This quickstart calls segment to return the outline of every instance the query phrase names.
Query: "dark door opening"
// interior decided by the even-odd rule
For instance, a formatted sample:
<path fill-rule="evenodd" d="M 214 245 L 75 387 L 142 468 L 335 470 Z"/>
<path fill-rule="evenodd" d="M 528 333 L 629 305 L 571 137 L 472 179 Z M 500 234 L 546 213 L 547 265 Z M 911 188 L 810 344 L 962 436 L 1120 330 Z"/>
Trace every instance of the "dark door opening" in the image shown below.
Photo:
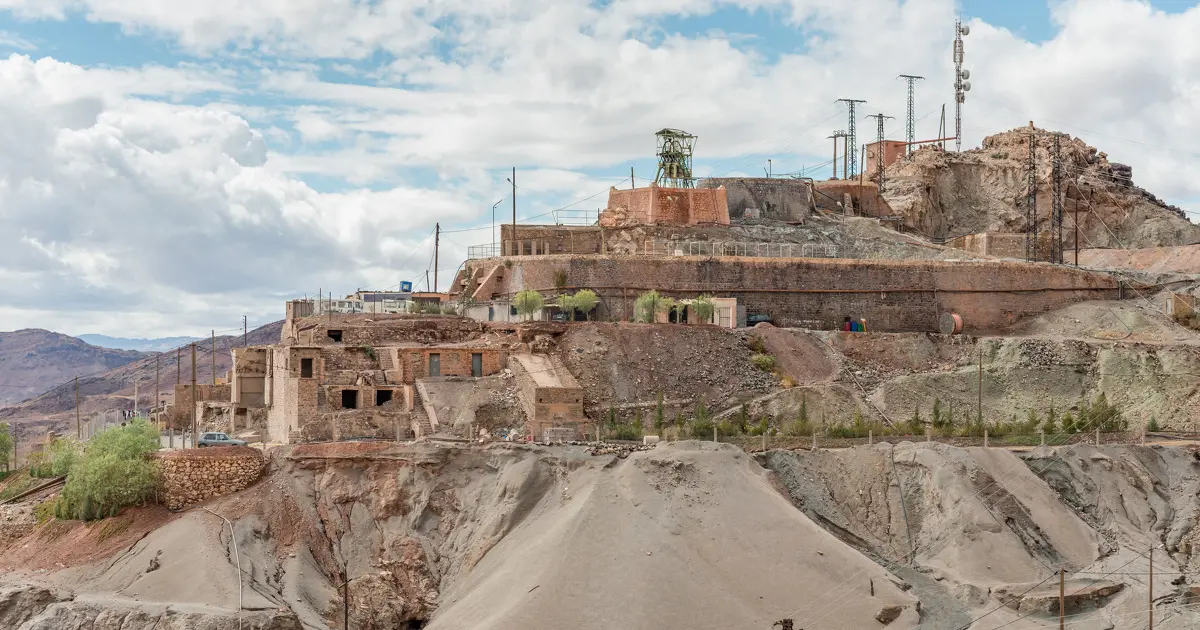
<path fill-rule="evenodd" d="M 358 405 L 358 390 L 347 389 L 341 391 L 341 400 L 343 409 L 357 409 Z"/>
<path fill-rule="evenodd" d="M 429 355 L 428 364 L 428 376 L 441 376 L 440 363 L 440 354 L 433 353 Z"/>
<path fill-rule="evenodd" d="M 310 358 L 301 358 L 301 378 L 313 378 L 313 373 L 314 359 Z"/>
<path fill-rule="evenodd" d="M 375 398 L 376 406 L 381 406 L 389 402 L 393 399 L 393 390 L 377 390 Z"/>
<path fill-rule="evenodd" d="M 339 343 L 342 342 L 342 330 L 327 330 L 327 336 L 332 340 Z"/>
<path fill-rule="evenodd" d="M 482 353 L 472 353 L 472 376 L 477 377 L 482 377 Z"/>

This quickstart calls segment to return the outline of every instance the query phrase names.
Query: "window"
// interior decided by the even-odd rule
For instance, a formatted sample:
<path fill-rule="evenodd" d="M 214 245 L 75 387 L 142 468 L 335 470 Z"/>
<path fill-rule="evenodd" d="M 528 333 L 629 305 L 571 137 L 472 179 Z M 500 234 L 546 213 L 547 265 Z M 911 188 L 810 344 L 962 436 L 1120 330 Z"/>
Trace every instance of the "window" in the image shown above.
<path fill-rule="evenodd" d="M 476 377 L 480 377 L 483 375 L 482 362 L 482 353 L 473 353 L 471 356 L 471 362 L 472 376 Z"/>
<path fill-rule="evenodd" d="M 301 358 L 301 378 L 313 378 L 313 369 L 314 359 L 310 358 Z"/>
<path fill-rule="evenodd" d="M 341 391 L 341 405 L 343 409 L 358 409 L 358 390 L 347 389 Z"/>
<path fill-rule="evenodd" d="M 376 390 L 375 399 L 376 406 L 381 406 L 389 402 L 393 399 L 393 390 Z"/>
<path fill-rule="evenodd" d="M 332 340 L 338 343 L 342 342 L 342 330 L 327 330 L 327 336 Z"/>

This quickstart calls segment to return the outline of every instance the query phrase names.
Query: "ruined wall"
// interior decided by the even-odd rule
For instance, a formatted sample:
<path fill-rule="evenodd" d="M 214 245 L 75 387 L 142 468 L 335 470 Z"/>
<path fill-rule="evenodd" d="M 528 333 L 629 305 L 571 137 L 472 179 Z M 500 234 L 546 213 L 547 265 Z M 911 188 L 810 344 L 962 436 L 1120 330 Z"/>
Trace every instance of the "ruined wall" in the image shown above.
<path fill-rule="evenodd" d="M 440 354 L 440 376 L 472 376 L 472 354 L 482 354 L 482 376 L 497 374 L 504 366 L 504 357 L 502 351 L 491 348 L 433 348 L 405 348 L 399 350 L 399 357 L 404 367 L 404 379 L 406 383 L 413 383 L 417 379 L 430 376 L 429 369 L 430 354 Z"/>
<path fill-rule="evenodd" d="M 523 255 L 532 249 L 531 243 L 537 243 L 536 250 L 541 253 L 556 254 L 576 253 L 581 254 L 602 253 L 603 233 L 601 227 L 585 226 L 543 225 L 517 225 L 515 240 L 519 245 L 514 251 L 513 224 L 502 224 L 500 229 L 503 252 L 520 252 L 516 255 Z"/>
<path fill-rule="evenodd" d="M 599 225 L 603 227 L 619 227 L 652 224 L 693 225 L 700 224 L 729 224 L 729 212 L 725 189 L 720 187 L 707 189 L 665 188 L 652 184 L 645 188 L 626 190 L 611 189 L 608 206 L 599 217 Z"/>
<path fill-rule="evenodd" d="M 616 319 L 631 319 L 634 301 L 641 292 L 654 289 L 672 297 L 689 298 L 704 293 L 737 298 L 751 314 L 767 313 L 781 326 L 831 326 L 848 316 L 868 319 L 868 328 L 881 331 L 935 331 L 938 314 L 947 310 L 961 313 L 968 332 L 989 331 L 1014 323 L 1017 319 L 1083 300 L 1117 298 L 1117 281 L 1108 275 L 1064 267 L 999 261 L 888 261 L 882 260 L 741 258 L 552 256 L 522 259 L 514 263 L 514 272 L 506 289 L 512 292 L 527 288 L 554 292 L 553 275 L 555 269 L 567 269 L 567 291 L 586 286 L 602 296 L 600 316 Z"/>
<path fill-rule="evenodd" d="M 265 459 L 260 451 L 247 447 L 221 447 L 159 453 L 155 455 L 162 475 L 162 489 L 160 500 L 170 509 L 177 509 L 242 490 L 256 482 L 265 468 Z"/>
<path fill-rule="evenodd" d="M 822 197 L 818 194 L 818 203 L 822 208 L 832 212 L 837 212 L 836 202 L 843 202 L 846 194 L 853 200 L 853 212 L 851 216 L 884 217 L 896 214 L 890 205 L 879 193 L 876 184 L 864 180 L 861 184 L 859 178 L 848 180 L 829 180 L 816 183 L 816 190 L 829 197 Z"/>
<path fill-rule="evenodd" d="M 175 385 L 173 404 L 167 408 L 163 416 L 168 425 L 178 429 L 190 427 L 192 419 L 193 399 L 197 404 L 205 402 L 230 402 L 232 389 L 230 385 L 197 384 L 194 400 L 192 396 L 192 387 L 190 383 Z"/>
<path fill-rule="evenodd" d="M 310 318 L 297 327 L 298 343 L 305 345 L 378 346 L 406 343 L 456 343 L 475 338 L 480 332 L 481 328 L 479 323 L 471 319 L 453 316 L 356 315 L 336 317 L 331 321 L 320 318 Z M 331 330 L 341 331 L 342 342 L 336 342 L 327 334 Z"/>
<path fill-rule="evenodd" d="M 356 438 L 368 438 L 398 441 L 407 439 L 412 436 L 410 427 L 412 415 L 406 411 L 400 411 L 398 406 L 394 409 L 377 408 L 330 412 L 322 412 L 300 425 L 300 440 L 304 442 L 334 441 Z"/>
<path fill-rule="evenodd" d="M 998 257 L 1024 260 L 1026 256 L 1026 238 L 1025 234 L 984 233 L 968 235 L 956 238 L 948 242 L 949 246 L 979 254 Z M 1052 254 L 1053 239 L 1050 234 L 1042 232 L 1038 236 L 1038 253 L 1037 260 L 1049 262 Z"/>
<path fill-rule="evenodd" d="M 516 382 L 518 399 L 526 415 L 526 433 L 535 440 L 543 440 L 545 429 L 564 428 L 573 430 L 575 438 L 584 438 L 592 426 L 583 411 L 583 391 L 569 371 L 557 357 L 537 355 L 537 362 L 530 355 L 518 356 L 511 363 Z M 533 374 L 538 369 L 551 371 L 553 375 Z"/>
<path fill-rule="evenodd" d="M 748 208 L 757 209 L 760 218 L 792 222 L 802 222 L 813 211 L 812 194 L 807 183 L 803 180 L 784 178 L 705 178 L 698 183 L 699 188 L 711 189 L 724 186 L 729 218 L 733 220 L 744 219 Z"/>
<path fill-rule="evenodd" d="M 611 227 L 622 225 L 648 224 L 653 223 L 652 206 L 654 198 L 654 186 L 627 190 L 620 190 L 614 187 L 610 189 L 608 202 L 606 210 L 601 213 L 599 220 L 600 226 Z"/>

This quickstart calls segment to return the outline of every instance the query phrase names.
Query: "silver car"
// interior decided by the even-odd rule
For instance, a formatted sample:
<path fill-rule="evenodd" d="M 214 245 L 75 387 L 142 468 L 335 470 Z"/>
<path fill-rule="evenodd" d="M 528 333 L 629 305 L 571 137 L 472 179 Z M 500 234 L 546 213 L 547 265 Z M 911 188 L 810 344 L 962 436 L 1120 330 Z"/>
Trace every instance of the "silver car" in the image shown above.
<path fill-rule="evenodd" d="M 198 441 L 198 447 L 243 446 L 247 445 L 246 441 L 230 438 L 227 434 L 220 432 L 203 433 Z"/>

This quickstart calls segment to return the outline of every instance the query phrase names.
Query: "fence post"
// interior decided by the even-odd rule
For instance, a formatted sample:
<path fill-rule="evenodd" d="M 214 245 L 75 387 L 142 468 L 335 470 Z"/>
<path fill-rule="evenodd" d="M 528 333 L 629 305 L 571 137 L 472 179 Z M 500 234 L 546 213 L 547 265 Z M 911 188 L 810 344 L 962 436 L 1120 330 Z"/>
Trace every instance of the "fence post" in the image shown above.
<path fill-rule="evenodd" d="M 815 429 L 814 428 L 812 435 L 812 449 L 813 451 L 817 450 L 818 447 L 817 442 L 817 433 Z"/>
<path fill-rule="evenodd" d="M 1041 446 L 1046 446 L 1046 437 L 1045 432 L 1044 430 L 1040 430 Z"/>
<path fill-rule="evenodd" d="M 987 429 L 984 429 L 983 441 L 983 445 L 985 448 L 989 447 L 989 433 Z"/>
<path fill-rule="evenodd" d="M 926 443 L 931 442 L 931 438 L 932 434 L 931 428 L 927 426 L 926 429 Z"/>
<path fill-rule="evenodd" d="M 873 430 L 869 430 L 868 437 L 868 446 L 873 445 Z"/>
<path fill-rule="evenodd" d="M 1098 426 L 1095 430 L 1095 444 L 1097 447 L 1101 445 L 1100 434 L 1100 429 Z"/>

